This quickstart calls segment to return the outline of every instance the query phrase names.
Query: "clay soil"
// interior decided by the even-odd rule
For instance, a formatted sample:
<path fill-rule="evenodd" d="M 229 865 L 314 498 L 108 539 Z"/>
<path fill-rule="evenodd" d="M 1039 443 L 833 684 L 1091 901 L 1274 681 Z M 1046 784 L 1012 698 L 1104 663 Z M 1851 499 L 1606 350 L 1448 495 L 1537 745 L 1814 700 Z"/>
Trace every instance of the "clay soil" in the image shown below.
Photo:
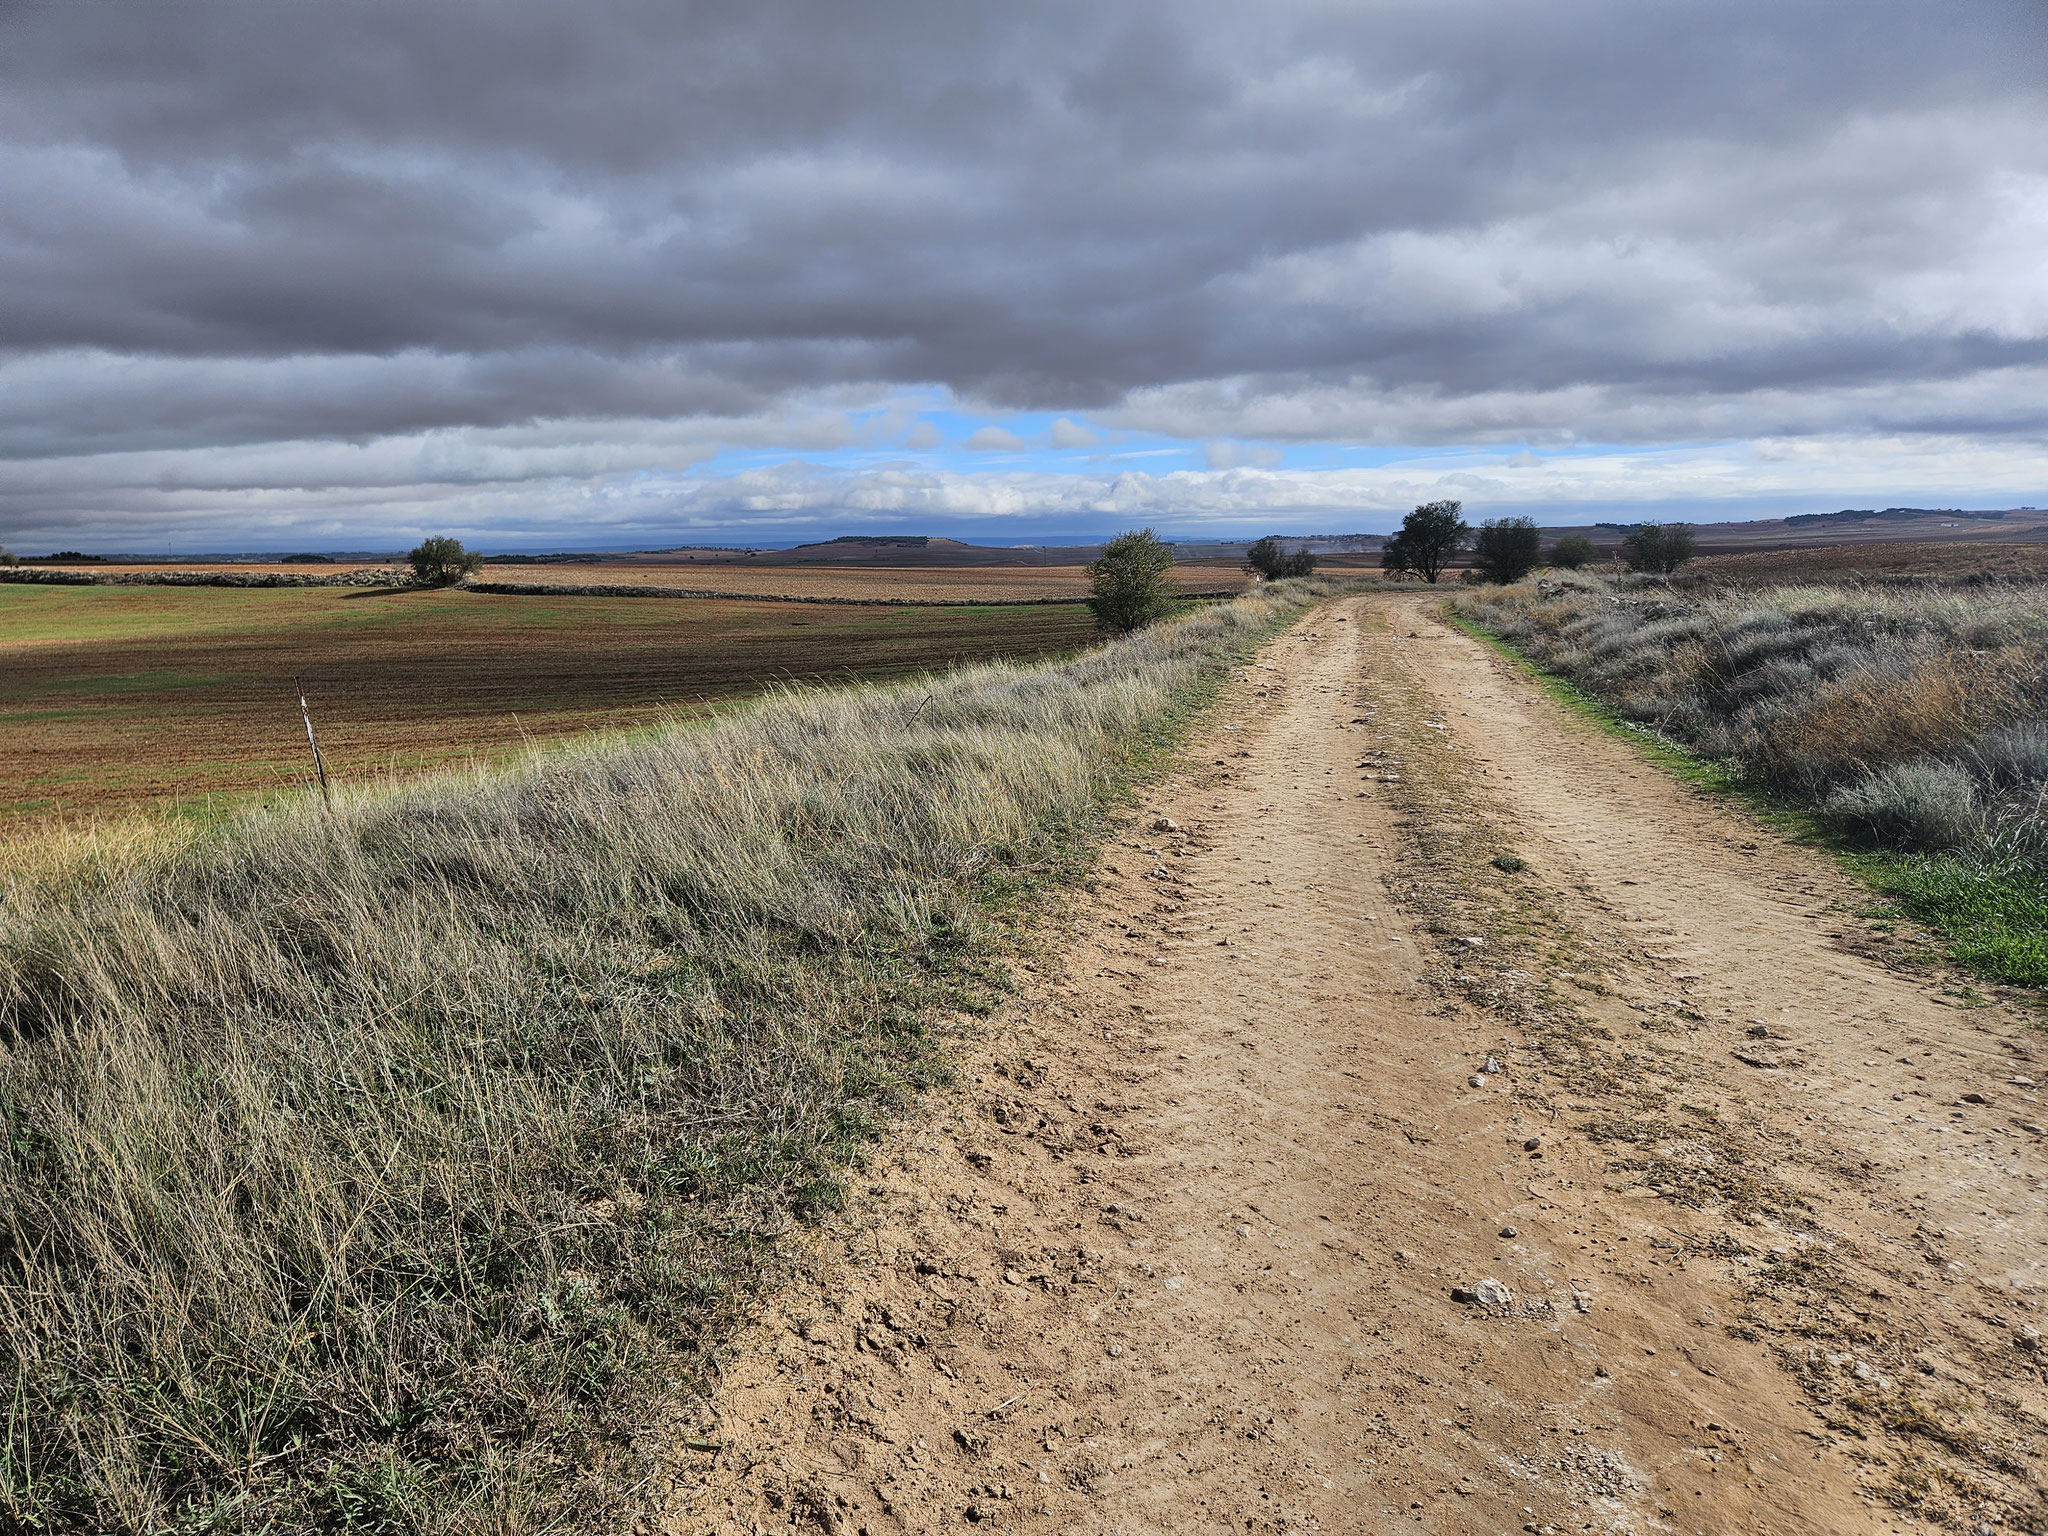
<path fill-rule="evenodd" d="M 1680 786 L 1405 596 L 1356 597 L 1319 609 L 1245 673 L 1188 760 L 1109 850 L 1098 889 L 1061 918 L 971 1052 L 960 1089 L 875 1154 L 847 1215 L 739 1345 L 717 1398 L 692 1405 L 667 1441 L 671 1532 L 893 1532 L 1845 1532 L 2043 1529 L 2043 1450 L 2041 1036 L 2018 1000 L 1985 999 L 1856 916 L 1866 899 L 1825 857 Z"/>
<path fill-rule="evenodd" d="M 311 774 L 292 679 L 304 678 L 331 773 L 345 782 L 420 771 L 592 730 L 621 730 L 717 708 L 779 684 L 899 677 L 964 661 L 1057 654 L 1091 642 L 1094 626 L 1079 606 L 889 609 L 741 602 L 566 598 L 340 588 L 276 589 L 0 586 L 0 823 L 176 804 L 203 810 L 211 797 L 303 792 Z"/>
<path fill-rule="evenodd" d="M 1953 580 L 2041 581 L 2048 578 L 2048 543 L 1914 542 L 1846 544 L 1808 549 L 1791 549 L 1707 556 L 1685 567 L 1685 577 L 1748 586 L 1909 577 L 1929 577 Z"/>
<path fill-rule="evenodd" d="M 821 565 L 747 560 L 728 556 L 713 560 L 606 560 L 589 562 L 488 564 L 476 574 L 479 581 L 709 590 L 752 597 L 846 598 L 873 601 L 991 603 L 1083 599 L 1088 593 L 1086 565 L 1075 561 L 1056 565 L 990 564 Z M 331 575 L 354 568 L 349 565 L 173 563 L 156 566 L 144 564 L 80 567 L 74 569 L 124 573 L 216 571 L 233 574 Z M 1183 591 L 1240 591 L 1249 580 L 1239 561 L 1183 563 L 1175 572 Z"/>
<path fill-rule="evenodd" d="M 751 565 L 726 561 L 707 566 L 634 564 L 564 565 L 509 565 L 485 568 L 478 579 L 573 584 L 584 583 L 701 588 L 752 595 L 959 602 L 1080 600 L 1087 595 L 1089 582 L 1085 565 L 1031 566 L 853 566 Z M 1176 570 L 1180 586 L 1187 591 L 1238 591 L 1249 581 L 1241 567 L 1234 564 L 1218 568 L 1186 564 Z"/>

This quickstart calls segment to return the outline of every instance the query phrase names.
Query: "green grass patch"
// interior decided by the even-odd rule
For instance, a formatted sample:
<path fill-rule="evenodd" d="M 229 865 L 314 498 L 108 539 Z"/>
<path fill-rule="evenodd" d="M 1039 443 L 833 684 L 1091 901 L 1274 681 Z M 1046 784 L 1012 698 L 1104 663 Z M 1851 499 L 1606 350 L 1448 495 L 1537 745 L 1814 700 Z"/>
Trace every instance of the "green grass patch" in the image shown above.
<path fill-rule="evenodd" d="M 1942 934 L 1950 959 L 1976 976 L 2013 986 L 2048 989 L 2048 877 L 2030 870 L 1987 868 L 1955 856 L 1849 853 L 1845 862 L 1875 888 L 1893 900 L 1900 911 Z"/>

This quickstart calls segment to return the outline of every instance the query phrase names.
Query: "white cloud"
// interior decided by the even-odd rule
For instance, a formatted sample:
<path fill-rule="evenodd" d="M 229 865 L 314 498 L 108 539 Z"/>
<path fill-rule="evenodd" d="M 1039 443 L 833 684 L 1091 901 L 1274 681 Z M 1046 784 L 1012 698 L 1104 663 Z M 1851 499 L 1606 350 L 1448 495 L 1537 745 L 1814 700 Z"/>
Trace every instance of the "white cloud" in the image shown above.
<path fill-rule="evenodd" d="M 1204 445 L 1204 460 L 1211 470 L 1223 470 L 1241 466 L 1264 467 L 1277 467 L 1284 457 L 1279 450 L 1268 445 L 1246 443 L 1227 440 L 1212 440 Z"/>
<path fill-rule="evenodd" d="M 1745 507 L 1781 499 L 2036 499 L 2048 410 L 2048 10 L 2035 0 L 1938 7 L 1872 0 L 1866 26 L 1777 0 L 1646 6 L 1638 0 L 1375 1 L 1049 0 L 1032 7 L 695 8 L 504 0 L 486 15 L 392 0 L 323 8 L 215 0 L 203 7 L 17 6 L 0 53 L 0 537 L 87 545 L 177 520 L 269 541 L 278 527 L 392 529 L 460 515 L 482 528 L 658 529 L 661 519 L 907 516 L 1364 516 L 1454 474 L 1507 505 L 1585 507 L 1651 495 Z M 983 476 L 893 479 L 881 455 L 947 454 L 933 400 L 987 422 L 965 444 Z M 1181 476 L 1040 475 L 1055 454 L 1106 448 L 1204 467 Z M 1279 445 L 1378 446 L 1396 467 L 1289 472 Z M 744 454 L 830 457 L 837 466 L 710 473 Z M 453 57 L 474 69 L 393 69 Z"/>
<path fill-rule="evenodd" d="M 992 538 L 1152 525 L 1188 533 L 1255 528 L 1345 532 L 1385 530 L 1419 502 L 1457 497 L 1473 518 L 1519 512 L 1565 523 L 1639 511 L 1701 520 L 1888 504 L 1999 506 L 2048 503 L 2048 442 L 1920 435 L 1763 439 L 1708 447 L 1508 454 L 1479 451 L 1415 454 L 1376 467 L 1312 470 L 1249 466 L 1154 473 L 971 472 L 900 466 L 851 471 L 800 459 L 732 472 L 629 469 L 637 455 L 617 439 L 546 443 L 500 433 L 460 454 L 413 439 L 347 449 L 318 444 L 254 446 L 237 456 L 152 454 L 0 466 L 0 543 L 31 551 L 75 541 L 107 550 L 280 548 L 287 544 L 396 548 L 427 532 L 446 532 L 491 546 L 544 541 L 551 547 L 656 547 L 693 539 L 804 537 L 821 528 L 921 526 Z M 680 434 L 663 445 L 675 465 L 689 463 L 690 441 Z"/>

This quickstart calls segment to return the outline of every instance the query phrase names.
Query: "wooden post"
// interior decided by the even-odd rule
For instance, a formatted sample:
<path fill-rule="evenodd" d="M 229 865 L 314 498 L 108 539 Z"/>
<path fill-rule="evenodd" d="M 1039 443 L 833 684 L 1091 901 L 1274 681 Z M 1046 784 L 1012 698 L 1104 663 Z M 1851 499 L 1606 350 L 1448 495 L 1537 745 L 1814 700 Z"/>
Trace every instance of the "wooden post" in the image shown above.
<path fill-rule="evenodd" d="M 297 690 L 304 724 L 324 804 L 331 811 L 331 795 L 322 757 L 316 739 L 308 705 L 301 680 L 295 676 L 294 683 Z"/>

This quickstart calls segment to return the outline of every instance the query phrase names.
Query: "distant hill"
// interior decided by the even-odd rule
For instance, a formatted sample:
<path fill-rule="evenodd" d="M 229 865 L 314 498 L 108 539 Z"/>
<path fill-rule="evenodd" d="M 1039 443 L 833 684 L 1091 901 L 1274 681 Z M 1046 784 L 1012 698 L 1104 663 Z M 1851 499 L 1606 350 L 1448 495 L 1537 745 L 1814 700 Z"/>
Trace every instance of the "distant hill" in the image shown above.
<path fill-rule="evenodd" d="M 844 535 L 828 540 L 802 544 L 793 547 L 797 550 L 818 550 L 841 546 L 906 548 L 924 548 L 936 541 L 927 536 L 901 535 L 868 536 Z M 942 539 L 935 542 L 946 543 L 958 542 Z"/>
<path fill-rule="evenodd" d="M 1957 509 L 1933 509 L 1894 507 L 1881 510 L 1846 509 L 1832 513 L 1801 514 L 1789 516 L 1783 520 L 1787 527 L 1803 527 L 1834 523 L 1850 523 L 1860 524 L 1891 522 L 1895 523 L 1928 518 L 2003 520 L 2008 516 L 2007 510 L 1968 511 Z"/>

